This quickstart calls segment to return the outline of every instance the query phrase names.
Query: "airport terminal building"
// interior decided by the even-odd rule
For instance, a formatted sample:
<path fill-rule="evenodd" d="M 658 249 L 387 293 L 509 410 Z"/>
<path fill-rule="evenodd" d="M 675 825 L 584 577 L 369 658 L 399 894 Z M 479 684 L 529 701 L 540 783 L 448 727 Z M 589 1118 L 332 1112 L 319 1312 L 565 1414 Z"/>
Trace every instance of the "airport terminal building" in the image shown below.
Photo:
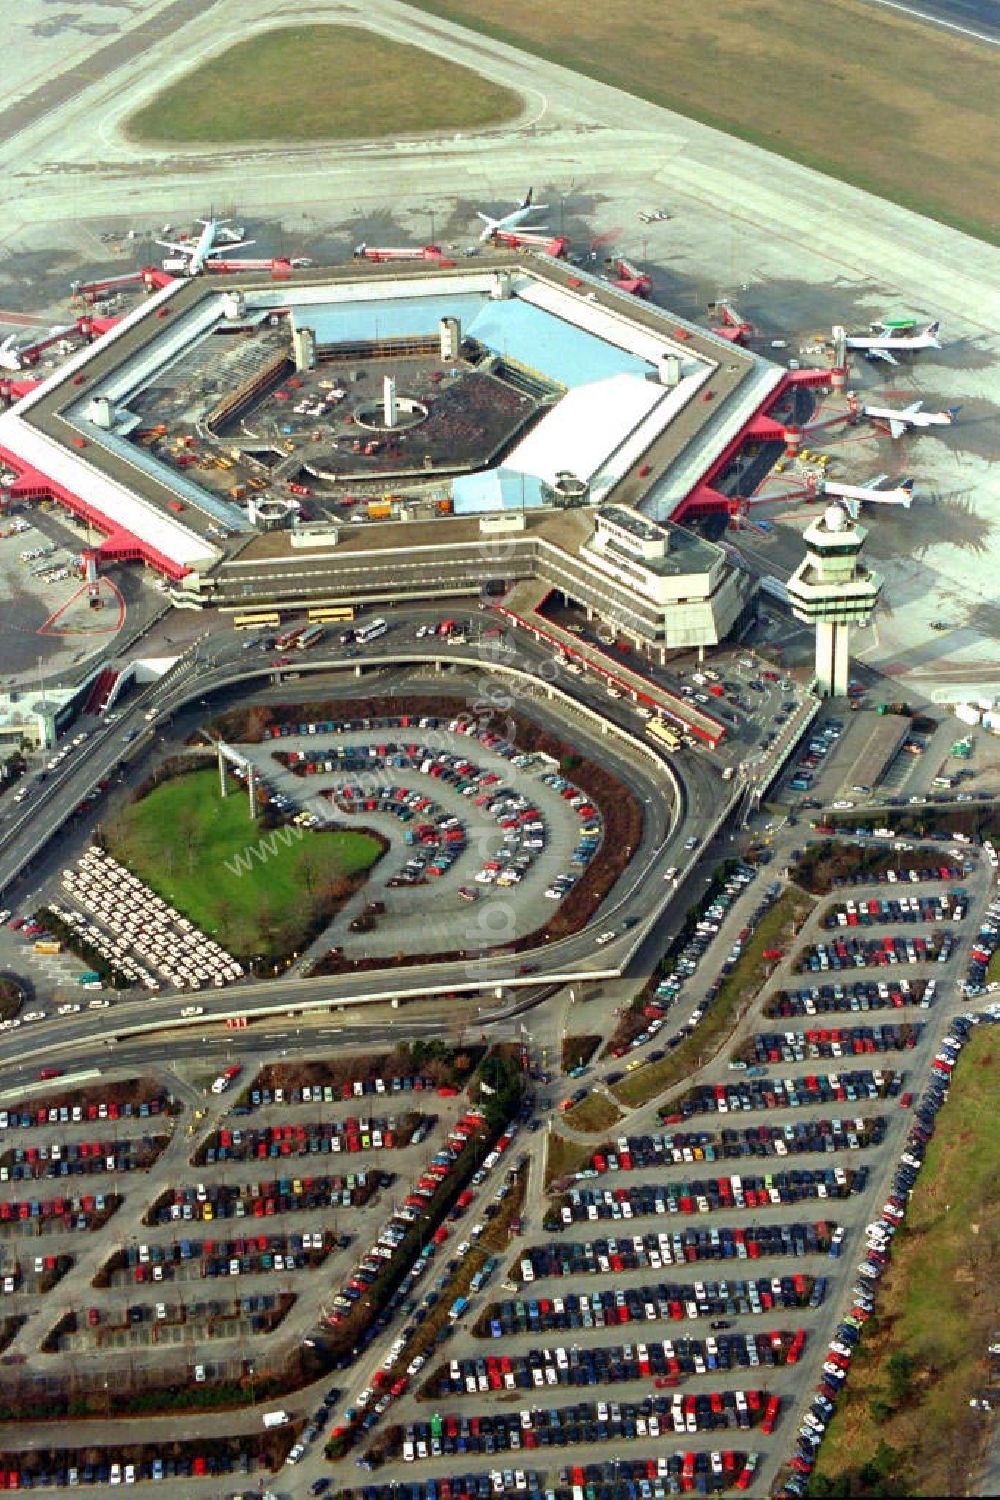
<path fill-rule="evenodd" d="M 177 605 L 238 611 L 255 605 L 358 604 L 514 589 L 538 602 L 556 590 L 655 653 L 716 643 L 751 618 L 756 581 L 722 550 L 675 519 L 706 498 L 725 504 L 712 479 L 747 431 L 774 440 L 781 426 L 765 413 L 781 398 L 787 374 L 744 348 L 545 255 L 493 252 L 458 263 L 354 264 L 273 280 L 260 271 L 170 281 L 0 416 L 0 450 L 9 495 L 58 499 L 102 537 L 91 563 L 135 559 L 168 578 Z"/>

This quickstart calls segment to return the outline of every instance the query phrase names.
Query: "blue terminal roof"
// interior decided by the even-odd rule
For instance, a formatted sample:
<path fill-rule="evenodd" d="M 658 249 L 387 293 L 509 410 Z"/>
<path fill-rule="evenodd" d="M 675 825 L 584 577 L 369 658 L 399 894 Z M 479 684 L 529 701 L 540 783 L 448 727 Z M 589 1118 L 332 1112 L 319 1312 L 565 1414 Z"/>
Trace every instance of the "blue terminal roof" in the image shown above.
<path fill-rule="evenodd" d="M 503 301 L 486 301 L 479 315 L 463 330 L 497 353 L 543 373 L 568 388 L 601 380 L 622 372 L 634 373 L 644 377 L 653 372 L 652 364 L 548 312 L 516 298 Z"/>
<path fill-rule="evenodd" d="M 488 348 L 545 375 L 568 388 L 601 380 L 625 371 L 644 377 L 653 372 L 652 364 L 552 314 L 515 297 L 497 302 L 484 293 L 475 292 L 352 303 L 312 304 L 295 309 L 296 323 L 313 328 L 319 345 L 402 336 L 434 335 L 443 316 L 460 318 L 463 335 L 471 335 Z"/>
<path fill-rule="evenodd" d="M 313 328 L 318 344 L 349 343 L 394 337 L 414 337 L 436 335 L 441 317 L 452 316 L 461 319 L 463 334 L 488 299 L 485 293 L 474 292 L 409 298 L 387 298 L 383 300 L 296 305 L 294 312 L 296 324 Z"/>
<path fill-rule="evenodd" d="M 497 510 L 520 510 L 539 506 L 542 502 L 541 483 L 535 476 L 502 467 L 460 476 L 453 481 L 452 490 L 454 513 L 458 515 L 485 513 Z"/>

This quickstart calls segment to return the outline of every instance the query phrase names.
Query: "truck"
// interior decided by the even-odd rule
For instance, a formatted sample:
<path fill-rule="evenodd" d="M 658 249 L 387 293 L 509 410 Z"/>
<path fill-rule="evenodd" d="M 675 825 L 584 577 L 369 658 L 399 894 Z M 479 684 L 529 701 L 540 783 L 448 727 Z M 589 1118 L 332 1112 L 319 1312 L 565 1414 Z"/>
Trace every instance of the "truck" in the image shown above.
<path fill-rule="evenodd" d="M 78 977 L 77 983 L 82 987 L 100 986 L 102 982 L 100 973 L 92 970 L 82 972 Z"/>
<path fill-rule="evenodd" d="M 61 942 L 55 939 L 42 939 L 33 943 L 33 950 L 35 953 L 52 955 L 60 953 L 62 946 Z"/>
<path fill-rule="evenodd" d="M 262 1422 L 265 1429 L 272 1429 L 284 1426 L 289 1424 L 291 1420 L 290 1415 L 284 1409 L 278 1409 L 263 1414 Z"/>
<path fill-rule="evenodd" d="M 212 1082 L 211 1088 L 212 1094 L 221 1094 L 227 1091 L 231 1084 L 242 1072 L 242 1066 L 238 1064 L 231 1064 Z"/>

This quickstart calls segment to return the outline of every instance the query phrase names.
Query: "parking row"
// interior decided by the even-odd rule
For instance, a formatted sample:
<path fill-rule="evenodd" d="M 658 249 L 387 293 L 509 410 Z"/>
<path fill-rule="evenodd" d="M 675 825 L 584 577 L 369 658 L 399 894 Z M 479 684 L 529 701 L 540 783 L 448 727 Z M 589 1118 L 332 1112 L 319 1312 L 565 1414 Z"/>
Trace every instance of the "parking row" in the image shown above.
<path fill-rule="evenodd" d="M 42 1295 L 51 1290 L 74 1266 L 74 1258 L 68 1255 L 45 1254 L 25 1257 L 24 1263 L 18 1258 L 11 1262 L 5 1261 L 0 1276 L 0 1291 L 4 1296 L 24 1293 L 31 1295 Z"/>
<path fill-rule="evenodd" d="M 250 1473 L 251 1467 L 250 1456 L 221 1453 L 196 1454 L 177 1454 L 166 1457 L 152 1456 L 133 1461 L 112 1456 L 122 1451 L 120 1447 L 115 1449 L 60 1450 L 46 1456 L 36 1453 L 18 1457 L 13 1454 L 0 1455 L 0 1490 L 17 1491 L 55 1487 L 86 1488 L 93 1486 L 128 1486 L 144 1480 L 160 1481 L 177 1477 L 199 1477 L 212 1474 Z"/>
<path fill-rule="evenodd" d="M 696 1086 L 683 1098 L 678 1109 L 662 1113 L 664 1123 L 679 1122 L 697 1113 L 792 1108 L 831 1102 L 854 1102 L 897 1097 L 901 1092 L 905 1074 L 891 1069 L 866 1070 L 800 1075 L 793 1078 L 748 1078 L 724 1084 Z"/>
<path fill-rule="evenodd" d="M 599 1190 L 583 1188 L 571 1188 L 564 1203 L 546 1215 L 546 1227 L 598 1220 L 620 1220 L 671 1213 L 692 1214 L 736 1208 L 752 1208 L 830 1198 L 842 1199 L 863 1191 L 867 1181 L 867 1167 L 856 1168 L 796 1169 L 771 1174 L 700 1179 L 674 1184 Z"/>
<path fill-rule="evenodd" d="M 894 978 L 884 980 L 858 980 L 854 982 L 814 985 L 808 988 L 774 991 L 765 1002 L 762 1013 L 768 1018 L 773 1018 L 838 1013 L 861 1013 L 889 1008 L 901 1009 L 915 1005 L 927 1010 L 933 1005 L 937 991 L 937 980 Z"/>
<path fill-rule="evenodd" d="M 164 1190 L 146 1210 L 142 1221 L 147 1224 L 163 1224 L 178 1220 L 210 1222 L 215 1219 L 252 1216 L 263 1217 L 309 1209 L 332 1207 L 357 1207 L 363 1205 L 382 1184 L 382 1174 L 362 1170 L 352 1174 L 316 1177 L 270 1179 L 262 1182 L 243 1184 L 216 1183 L 178 1186 Z"/>
<path fill-rule="evenodd" d="M 85 1325 L 89 1330 L 101 1330 L 93 1334 L 93 1341 L 99 1345 L 109 1342 L 115 1333 L 142 1328 L 153 1332 L 157 1342 L 161 1341 L 169 1329 L 184 1326 L 203 1327 L 208 1337 L 217 1336 L 218 1326 L 249 1319 L 252 1332 L 270 1332 L 281 1322 L 296 1300 L 288 1293 L 256 1293 L 225 1300 L 182 1302 L 133 1303 L 120 1309 L 109 1309 L 92 1306 L 86 1310 Z"/>
<path fill-rule="evenodd" d="M 781 1400 L 752 1388 L 653 1398 L 640 1402 L 585 1401 L 566 1406 L 535 1408 L 479 1416 L 437 1415 L 430 1420 L 414 1422 L 398 1430 L 389 1455 L 411 1462 L 451 1453 L 491 1453 L 614 1441 L 656 1439 L 671 1433 L 688 1434 L 725 1429 L 748 1430 L 762 1422 L 773 1401 L 776 1416 Z"/>
<path fill-rule="evenodd" d="M 673 959 L 670 971 L 664 975 L 658 984 L 655 993 L 656 998 L 668 1004 L 675 1000 L 685 982 L 693 976 L 718 933 L 729 909 L 758 874 L 752 866 L 740 865 L 725 882 L 721 891 L 709 895 L 695 918 L 687 941 Z M 749 938 L 753 926 L 764 913 L 776 893 L 769 890 L 766 897 L 760 902 L 737 939 L 742 952 L 742 944 Z"/>
<path fill-rule="evenodd" d="M 828 754 L 832 751 L 843 732 L 843 720 L 832 719 L 820 728 L 816 729 L 801 751 L 798 759 L 792 768 L 792 772 L 789 782 L 790 789 L 797 791 L 807 791 L 811 788 L 815 775 L 819 773 Z"/>
<path fill-rule="evenodd" d="M 464 1474 L 436 1480 L 390 1483 L 336 1491 L 335 1500 L 491 1500 L 494 1496 L 519 1494 L 543 1500 L 661 1500 L 664 1495 L 696 1492 L 700 1494 L 719 1493 L 730 1488 L 748 1490 L 759 1465 L 759 1454 L 734 1450 L 678 1451 L 647 1459 L 617 1459 L 561 1470 L 556 1485 L 545 1487 L 542 1476 L 533 1470 L 496 1469 L 487 1474 Z"/>
<path fill-rule="evenodd" d="M 136 1139 L 127 1137 L 108 1141 L 52 1142 L 47 1144 L 10 1147 L 0 1158 L 0 1181 L 52 1180 L 63 1177 L 107 1173 L 115 1174 L 141 1170 L 148 1171 L 169 1143 L 169 1137 L 145 1135 Z"/>
<path fill-rule="evenodd" d="M 90 1101 L 85 1104 L 77 1103 L 70 1105 L 25 1104 L 0 1110 L 0 1130 L 26 1128 L 58 1123 L 80 1123 L 96 1121 L 154 1117 L 169 1110 L 171 1098 L 163 1092 L 140 1101 Z"/>
<path fill-rule="evenodd" d="M 753 1034 L 748 1041 L 742 1055 L 759 1063 L 800 1062 L 816 1058 L 841 1058 L 876 1052 L 902 1051 L 916 1047 L 923 1030 L 922 1024 L 906 1023 L 889 1023 L 873 1026 L 826 1027 L 780 1033 L 766 1032 Z"/>
<path fill-rule="evenodd" d="M 524 1285 L 548 1277 L 577 1277 L 582 1275 L 619 1273 L 697 1263 L 702 1260 L 751 1259 L 773 1256 L 792 1256 L 825 1253 L 837 1225 L 822 1219 L 816 1223 L 756 1224 L 744 1227 L 694 1228 L 625 1238 L 584 1241 L 555 1241 L 526 1249 L 514 1273 Z"/>
<path fill-rule="evenodd" d="M 949 863 L 928 863 L 915 866 L 901 866 L 892 868 L 858 872 L 848 876 L 836 875 L 831 878 L 831 886 L 835 889 L 853 888 L 858 886 L 886 884 L 893 885 L 906 883 L 919 884 L 939 881 L 954 884 L 962 879 L 964 873 L 960 865 Z"/>
<path fill-rule="evenodd" d="M 845 969 L 934 962 L 943 963 L 949 960 L 954 949 L 955 938 L 949 929 L 925 938 L 919 934 L 911 936 L 886 936 L 880 939 L 865 939 L 857 937 L 835 937 L 828 942 L 808 945 L 801 950 L 793 966 L 795 972 L 812 972 L 839 971 Z"/>
<path fill-rule="evenodd" d="M 209 1239 L 200 1240 L 182 1239 L 165 1243 L 133 1244 L 115 1252 L 98 1274 L 94 1284 L 107 1285 L 152 1282 L 170 1279 L 179 1271 L 189 1278 L 288 1271 L 318 1267 L 334 1249 L 344 1247 L 349 1241 L 347 1236 L 318 1230 L 284 1235 L 252 1235 L 219 1240 Z"/>
<path fill-rule="evenodd" d="M 427 1218 L 432 1206 L 467 1151 L 484 1136 L 485 1117 L 479 1109 L 469 1109 L 451 1128 L 441 1146 L 415 1181 L 404 1202 L 396 1208 L 332 1300 L 331 1306 L 324 1316 L 324 1322 L 333 1328 L 350 1318 L 357 1303 L 370 1295 L 372 1287 L 392 1270 L 398 1283 L 398 1258 L 413 1241 L 411 1230 Z M 419 1279 L 437 1248 L 432 1242 L 415 1258 L 407 1273 L 411 1283 Z M 506 1151 L 513 1137 L 515 1127 L 511 1126 L 497 1141 L 495 1161 Z"/>
<path fill-rule="evenodd" d="M 490 1391 L 623 1383 L 651 1379 L 663 1382 L 658 1388 L 668 1388 L 685 1375 L 702 1375 L 713 1369 L 759 1368 L 798 1363 L 806 1342 L 805 1330 L 736 1334 L 721 1333 L 702 1339 L 689 1337 L 645 1343 L 592 1347 L 546 1347 L 523 1354 L 454 1359 L 433 1374 L 429 1382 L 430 1394 L 440 1397 Z"/>
<path fill-rule="evenodd" d="M 980 926 L 971 949 L 966 976 L 963 982 L 963 993 L 969 997 L 980 995 L 987 989 L 990 960 L 1000 941 L 1000 896 L 996 896 L 991 902 Z M 988 850 L 995 870 L 997 855 L 991 843 Z"/>
<path fill-rule="evenodd" d="M 279 1105 L 332 1103 L 366 1097 L 384 1097 L 414 1092 L 434 1093 L 436 1085 L 432 1078 L 421 1074 L 404 1074 L 385 1077 L 371 1076 L 344 1080 L 336 1084 L 268 1085 L 254 1084 L 233 1111 L 234 1114 L 247 1113 L 254 1109 Z"/>
<path fill-rule="evenodd" d="M 821 1119 L 778 1125 L 763 1124 L 739 1129 L 727 1127 L 717 1132 L 702 1131 L 636 1138 L 621 1138 L 617 1152 L 607 1148 L 592 1153 L 591 1166 L 575 1174 L 578 1181 L 597 1175 L 673 1164 L 678 1165 L 751 1156 L 785 1155 L 814 1150 L 826 1151 L 860 1149 L 880 1142 L 885 1126 L 884 1116 L 875 1116 L 844 1119 Z"/>
<path fill-rule="evenodd" d="M 406 1148 L 424 1117 L 412 1114 L 397 1122 L 395 1117 L 361 1123 L 355 1116 L 339 1122 L 314 1122 L 266 1126 L 259 1129 L 221 1126 L 200 1143 L 192 1158 L 194 1164 L 323 1154 L 356 1153 L 371 1150 L 389 1150 Z"/>
<path fill-rule="evenodd" d="M 932 894 L 906 895 L 895 898 L 862 898 L 856 901 L 852 898 L 832 904 L 823 915 L 822 924 L 824 928 L 867 927 L 898 922 L 907 923 L 963 920 L 968 910 L 968 896 L 963 888 Z"/>
<path fill-rule="evenodd" d="M 686 1283 L 665 1283 L 620 1289 L 607 1288 L 589 1293 L 569 1293 L 564 1297 L 530 1297 L 493 1304 L 485 1311 L 475 1330 L 483 1329 L 493 1340 L 520 1334 L 622 1326 L 627 1324 L 711 1317 L 714 1323 L 743 1314 L 762 1314 L 776 1309 L 796 1309 L 809 1306 L 816 1283 L 813 1278 L 799 1275 L 792 1277 Z"/>
<path fill-rule="evenodd" d="M 70 1231 L 89 1231 L 99 1229 L 119 1209 L 123 1200 L 117 1193 L 98 1194 L 59 1195 L 49 1199 L 0 1200 L 0 1234 L 9 1235 L 20 1233 L 30 1235 L 57 1230 Z"/>

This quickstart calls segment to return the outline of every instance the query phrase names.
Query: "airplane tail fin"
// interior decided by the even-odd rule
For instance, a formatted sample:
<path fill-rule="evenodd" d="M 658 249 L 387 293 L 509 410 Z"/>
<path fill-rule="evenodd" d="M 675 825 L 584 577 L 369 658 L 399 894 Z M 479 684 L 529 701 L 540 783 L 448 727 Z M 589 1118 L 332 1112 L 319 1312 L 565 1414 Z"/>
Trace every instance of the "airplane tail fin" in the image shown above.
<path fill-rule="evenodd" d="M 953 423 L 962 407 L 956 406 L 947 408 L 947 413 L 951 422 Z"/>
<path fill-rule="evenodd" d="M 941 347 L 937 336 L 940 328 L 940 322 L 935 321 L 926 327 L 925 334 L 932 342 L 932 347 Z"/>
<path fill-rule="evenodd" d="M 529 187 L 527 194 L 521 205 L 522 208 L 527 208 L 532 205 L 533 193 L 533 187 Z"/>

